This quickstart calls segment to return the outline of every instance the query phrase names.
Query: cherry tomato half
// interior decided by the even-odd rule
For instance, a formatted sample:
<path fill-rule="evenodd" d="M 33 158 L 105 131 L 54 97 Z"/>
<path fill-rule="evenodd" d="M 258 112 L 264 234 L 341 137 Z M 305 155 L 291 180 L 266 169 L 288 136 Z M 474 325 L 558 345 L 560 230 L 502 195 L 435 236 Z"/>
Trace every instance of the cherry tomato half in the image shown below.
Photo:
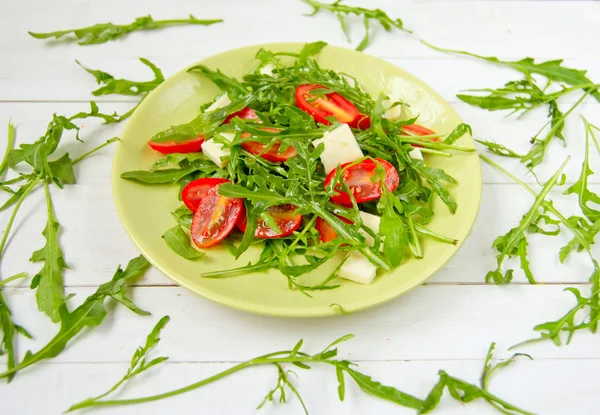
<path fill-rule="evenodd" d="M 333 227 L 326 221 L 320 217 L 317 217 L 315 224 L 315 227 L 320 234 L 320 238 L 321 242 L 326 243 L 336 239 L 337 238 L 337 234 Z M 349 224 L 353 224 L 353 222 L 348 219 L 344 218 L 345 217 L 338 216 L 342 221 Z"/>
<path fill-rule="evenodd" d="M 199 248 L 207 248 L 217 244 L 222 240 L 233 230 L 243 211 L 243 199 L 226 197 L 218 194 L 218 188 L 220 184 L 210 189 L 200 202 L 192 220 L 191 234 L 194 242 Z"/>
<path fill-rule="evenodd" d="M 297 207 L 290 204 L 285 204 L 283 205 L 272 206 L 266 209 L 267 213 L 271 215 L 281 231 L 279 233 L 271 228 L 260 218 L 258 218 L 255 233 L 255 237 L 260 238 L 275 238 L 287 236 L 299 228 L 303 217 L 299 214 L 295 213 Z M 244 215 L 240 220 L 237 225 L 240 230 L 244 232 L 246 231 L 247 225 L 246 217 Z"/>
<path fill-rule="evenodd" d="M 157 142 L 149 141 L 148 143 L 151 148 L 159 152 L 164 154 L 177 153 L 181 153 L 200 152 L 202 144 L 204 141 L 204 135 L 198 135 L 200 136 L 191 139 L 179 142 L 173 141 L 161 142 Z"/>
<path fill-rule="evenodd" d="M 378 162 L 384 169 L 386 174 L 384 182 L 388 190 L 392 192 L 396 189 L 399 183 L 399 176 L 395 168 L 388 161 L 377 158 L 375 161 L 371 159 L 367 159 L 358 164 L 348 163 L 341 165 L 342 171 L 342 180 L 347 184 L 355 198 L 357 203 L 367 202 L 381 197 L 381 181 L 374 182 L 372 181 Z M 352 202 L 350 196 L 345 192 L 341 191 L 341 186 L 339 183 L 336 187 L 337 193 L 330 198 L 333 202 L 349 206 Z M 337 169 L 333 169 L 327 176 L 325 180 L 325 187 L 333 181 Z M 345 169 L 343 168 L 347 165 L 352 165 Z"/>
<path fill-rule="evenodd" d="M 427 128 L 417 124 L 412 124 L 410 125 L 406 125 L 402 126 L 402 130 L 408 131 L 416 135 L 423 136 L 429 135 L 433 135 L 437 134 L 433 131 Z M 437 141 L 437 137 L 435 140 Z"/>
<path fill-rule="evenodd" d="M 297 155 L 296 151 L 293 146 L 289 146 L 281 154 L 279 151 L 281 143 L 277 142 L 267 151 L 262 153 L 267 146 L 268 145 L 252 141 L 250 142 L 243 142 L 242 147 L 249 152 L 256 155 L 261 154 L 261 157 L 272 162 L 283 162 Z M 275 128 L 264 127 L 266 128 L 261 128 L 261 130 L 272 132 L 278 132 L 279 130 Z M 245 138 L 251 137 L 251 133 L 245 133 L 240 137 Z"/>
<path fill-rule="evenodd" d="M 241 110 L 231 114 L 227 117 L 223 123 L 224 124 L 229 124 L 233 118 L 238 117 L 241 119 L 259 119 L 259 118 L 253 109 L 246 107 L 245 108 Z"/>
<path fill-rule="evenodd" d="M 312 96 L 309 92 L 315 89 L 328 89 L 327 87 L 317 84 L 305 84 L 297 87 L 296 92 L 296 103 L 298 107 L 312 116 L 316 121 L 329 126 L 331 123 L 327 118 L 335 117 L 339 122 L 346 123 L 350 123 L 355 120 L 358 115 L 358 110 L 352 103 L 338 93 L 332 93 L 320 96 Z"/>
<path fill-rule="evenodd" d="M 183 188 L 181 196 L 184 204 L 193 212 L 195 212 L 202 199 L 208 192 L 211 189 L 217 185 L 222 183 L 229 182 L 229 180 L 220 178 L 202 178 L 191 181 Z"/>
<path fill-rule="evenodd" d="M 350 127 L 355 128 L 362 130 L 366 130 L 370 128 L 371 124 L 371 120 L 369 116 L 365 114 L 359 113 L 355 119 L 350 123 L 349 122 Z"/>

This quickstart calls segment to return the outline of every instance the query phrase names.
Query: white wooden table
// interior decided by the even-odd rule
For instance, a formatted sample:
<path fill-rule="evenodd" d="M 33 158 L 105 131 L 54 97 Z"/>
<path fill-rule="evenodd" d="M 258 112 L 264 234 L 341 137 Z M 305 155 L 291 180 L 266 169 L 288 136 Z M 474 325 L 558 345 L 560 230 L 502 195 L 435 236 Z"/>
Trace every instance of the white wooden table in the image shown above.
<path fill-rule="evenodd" d="M 586 290 L 591 267 L 583 256 L 573 255 L 565 265 L 559 264 L 557 253 L 568 237 L 531 237 L 532 269 L 542 284 L 531 286 L 520 273 L 510 286 L 498 287 L 484 284 L 484 276 L 495 264 L 492 240 L 515 225 L 532 201 L 528 193 L 484 165 L 483 203 L 474 231 L 457 256 L 425 285 L 388 304 L 355 315 L 317 320 L 288 320 L 251 315 L 225 308 L 182 289 L 154 269 L 131 291 L 134 301 L 154 314 L 144 319 L 118 306 L 101 327 L 78 337 L 62 355 L 20 373 L 10 385 L 0 385 L 0 414 L 58 414 L 77 401 L 103 391 L 121 377 L 133 352 L 162 315 L 172 316 L 156 354 L 170 356 L 170 361 L 132 384 L 121 396 L 140 396 L 188 384 L 252 356 L 292 346 L 300 338 L 315 352 L 337 336 L 353 332 L 357 338 L 341 347 L 341 356 L 359 363 L 362 370 L 381 381 L 424 398 L 442 369 L 471 382 L 477 382 L 489 342 L 498 341 L 498 358 L 507 357 L 506 347 L 534 335 L 532 326 L 562 316 L 573 300 L 563 289 L 572 284 Z M 230 48 L 275 41 L 324 41 L 348 47 L 333 15 L 323 14 L 310 18 L 301 15 L 311 9 L 299 1 L 226 1 L 24 0 L 0 2 L 0 127 L 11 118 L 18 126 L 18 142 L 32 141 L 42 134 L 53 112 L 71 114 L 87 108 L 95 83 L 73 60 L 129 79 L 151 79 L 147 70 L 136 59 L 144 56 L 162 68 L 167 76 L 197 60 Z M 355 3 L 384 9 L 433 44 L 512 59 L 533 56 L 541 59 L 564 58 L 568 66 L 588 69 L 591 80 L 600 81 L 600 3 L 592 1 L 383 1 Z M 70 269 L 66 272 L 67 291 L 76 294 L 73 304 L 83 299 L 137 253 L 120 224 L 111 197 L 110 178 L 112 147 L 77 165 L 79 184 L 53 193 L 57 217 L 64 229 L 60 238 Z M 477 137 L 508 143 L 514 148 L 526 148 L 528 140 L 546 120 L 542 110 L 520 120 L 466 106 L 454 94 L 465 88 L 499 86 L 519 74 L 474 60 L 439 54 L 404 33 L 386 34 L 379 30 L 368 52 L 412 72 L 442 94 L 474 129 Z M 600 337 L 580 332 L 567 348 L 542 343 L 525 349 L 536 361 L 520 361 L 497 378 L 491 390 L 511 403 L 541 414 L 597 414 L 598 372 L 600 368 Z M 103 414 L 250 414 L 275 382 L 274 368 L 252 369 L 198 391 L 151 404 L 98 411 Z M 50 31 L 109 21 L 124 23 L 149 12 L 156 18 L 182 17 L 190 13 L 200 18 L 224 18 L 226 22 L 208 27 L 191 26 L 134 34 L 123 40 L 96 46 L 50 45 L 27 36 L 27 30 Z M 335 373 L 328 367 L 301 373 L 296 382 L 313 414 L 414 413 L 368 396 L 352 385 L 343 404 L 337 400 Z M 43 245 L 42 231 L 46 218 L 43 192 L 37 191 L 23 206 L 1 270 L 3 276 L 39 268 L 27 261 L 32 251 Z M 600 123 L 600 104 L 588 99 L 566 126 L 567 150 L 555 143 L 544 166 L 540 168 L 542 179 L 551 175 L 568 153 L 574 157 L 567 170 L 570 182 L 577 179 L 583 155 L 583 128 L 577 116 L 582 112 L 593 122 Z M 34 293 L 23 283 L 5 290 L 17 322 L 34 332 L 35 340 L 19 342 L 19 352 L 39 349 L 58 329 L 36 310 Z M 66 135 L 70 154 L 78 154 L 118 134 L 123 125 L 108 127 L 85 120 L 81 145 Z M 446 396 L 437 414 L 490 414 L 495 412 L 480 401 L 463 407 Z M 102 110 L 125 112 L 134 101 L 116 96 L 98 98 Z M 301 414 L 297 399 L 286 405 L 267 405 L 262 413 Z M 561 197 L 558 189 L 556 205 L 568 214 L 578 212 L 575 199 Z M 500 160 L 530 183 L 534 182 L 518 164 Z M 600 176 L 592 176 L 594 191 L 600 192 Z M 591 165 L 600 171 L 600 159 L 594 154 Z M 355 41 L 362 35 L 360 25 L 355 25 Z M 4 230 L 8 214 L 1 214 L 0 225 Z"/>

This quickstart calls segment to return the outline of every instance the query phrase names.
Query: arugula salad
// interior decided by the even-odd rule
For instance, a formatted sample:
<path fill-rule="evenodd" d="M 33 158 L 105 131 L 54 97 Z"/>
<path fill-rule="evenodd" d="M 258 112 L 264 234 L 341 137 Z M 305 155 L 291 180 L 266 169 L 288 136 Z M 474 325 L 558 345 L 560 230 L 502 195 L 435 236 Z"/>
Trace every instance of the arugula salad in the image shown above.
<path fill-rule="evenodd" d="M 438 196 L 453 214 L 458 207 L 451 194 L 457 181 L 440 169 L 429 165 L 423 155 L 451 157 L 453 152 L 475 150 L 454 145 L 457 139 L 471 131 L 468 125 L 460 124 L 449 134 L 441 135 L 418 123 L 418 118 L 400 96 L 387 96 L 384 90 L 375 98 L 368 94 L 351 75 L 321 68 L 314 57 L 327 45 L 323 42 L 307 43 L 299 53 L 258 50 L 255 67 L 240 80 L 200 64 L 187 70 L 206 77 L 222 90 L 212 102 L 202 105 L 197 116 L 188 123 L 173 126 L 150 137 L 149 147 L 166 155 L 154 163 L 150 171 L 123 172 L 122 178 L 158 185 L 173 184 L 180 186 L 181 206 L 172 213 L 178 224 L 162 236 L 175 252 L 190 260 L 198 259 L 213 246 L 224 244 L 236 259 L 253 244 L 263 244 L 262 253 L 256 261 L 241 267 L 201 274 L 213 278 L 277 268 L 287 278 L 290 288 L 304 292 L 337 288 L 332 279 L 340 277 L 364 284 L 372 283 L 378 270 L 388 271 L 410 257 L 423 258 L 422 238 L 432 238 L 442 243 L 455 244 L 459 242 L 450 236 L 434 233 L 426 227 L 434 214 L 432 200 Z M 296 278 L 312 271 L 334 257 L 343 258 L 332 274 L 317 286 L 300 285 Z"/>

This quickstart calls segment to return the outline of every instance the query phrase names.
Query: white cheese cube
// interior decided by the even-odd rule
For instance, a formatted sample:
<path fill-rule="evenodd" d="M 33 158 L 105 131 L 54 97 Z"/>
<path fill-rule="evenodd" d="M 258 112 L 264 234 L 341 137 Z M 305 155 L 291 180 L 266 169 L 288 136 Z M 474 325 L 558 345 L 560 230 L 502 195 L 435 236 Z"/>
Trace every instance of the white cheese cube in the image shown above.
<path fill-rule="evenodd" d="M 413 149 L 408 153 L 409 157 L 414 158 L 412 159 L 424 160 L 422 153 L 419 148 L 415 147 L 413 147 Z"/>
<path fill-rule="evenodd" d="M 364 212 L 360 211 L 359 213 L 364 225 L 368 228 L 372 230 L 375 234 L 379 234 L 379 229 L 381 217 Z M 370 246 L 374 246 L 374 239 L 372 236 L 362 229 L 358 231 L 365 237 L 366 243 Z M 384 245 L 382 243 L 381 247 Z"/>
<path fill-rule="evenodd" d="M 275 68 L 275 66 L 274 65 L 269 63 L 269 64 L 264 65 L 261 69 L 260 67 L 259 73 L 263 75 L 267 75 L 271 76 L 273 75 L 273 71 Z"/>
<path fill-rule="evenodd" d="M 313 142 L 316 147 L 319 143 L 324 143 L 324 150 L 320 157 L 327 173 L 334 169 L 339 165 L 354 161 L 363 157 L 363 154 L 350 128 L 347 124 L 343 124 L 331 132 L 326 132 L 322 138 Z"/>
<path fill-rule="evenodd" d="M 224 107 L 230 104 L 231 104 L 231 100 L 229 98 L 227 94 L 223 94 L 214 101 L 210 106 L 206 108 L 205 112 L 210 112 Z"/>
<path fill-rule="evenodd" d="M 395 120 L 399 119 L 402 115 L 402 105 L 397 105 L 393 107 L 392 108 L 393 103 L 399 101 L 398 99 L 388 99 L 390 100 L 386 100 L 382 101 L 382 105 L 388 109 L 384 112 L 383 117 L 391 120 Z"/>
<path fill-rule="evenodd" d="M 229 160 L 222 160 L 223 157 L 229 156 L 230 152 L 229 148 L 224 148 L 224 144 L 217 142 L 212 138 L 203 143 L 201 148 L 203 153 L 212 161 L 220 167 L 223 168 L 227 165 Z M 221 133 L 220 135 L 227 139 L 230 143 L 234 137 L 234 133 Z"/>
<path fill-rule="evenodd" d="M 371 263 L 360 252 L 354 251 L 349 254 L 349 255 L 340 269 L 338 275 L 343 278 L 362 284 L 368 284 L 372 282 L 376 275 L 377 267 Z"/>

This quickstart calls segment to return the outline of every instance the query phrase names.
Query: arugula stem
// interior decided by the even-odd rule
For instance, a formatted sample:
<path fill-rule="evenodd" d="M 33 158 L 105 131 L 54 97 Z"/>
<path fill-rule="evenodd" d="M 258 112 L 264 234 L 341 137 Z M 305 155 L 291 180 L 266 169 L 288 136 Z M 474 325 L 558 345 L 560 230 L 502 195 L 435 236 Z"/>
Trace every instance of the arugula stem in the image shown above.
<path fill-rule="evenodd" d="M 13 124 L 9 121 L 8 125 L 7 144 L 5 153 L 2 161 L 0 165 L 0 178 L 2 178 L 6 170 L 8 161 L 8 157 L 10 152 L 14 146 L 15 136 L 15 128 Z"/>
<path fill-rule="evenodd" d="M 423 140 L 417 140 L 401 137 L 400 141 L 404 143 L 415 144 L 420 145 L 426 148 L 430 147 L 434 149 L 446 149 L 459 151 L 466 152 L 474 152 L 475 148 L 461 147 L 450 144 L 446 144 L 442 142 L 438 142 Z"/>
<path fill-rule="evenodd" d="M 117 137 L 113 137 L 104 143 L 85 153 L 73 160 L 72 164 L 74 165 L 81 161 L 92 154 L 101 149 L 119 140 L 119 138 Z"/>
<path fill-rule="evenodd" d="M 589 244 L 587 240 L 582 236 L 580 231 L 573 227 L 568 221 L 552 204 L 547 202 L 544 200 L 541 204 L 544 208 L 556 216 L 577 238 L 580 244 L 585 247 L 589 252 Z M 508 171 L 484 155 L 480 155 L 480 158 L 490 165 L 503 173 L 514 181 L 520 185 L 531 194 L 535 197 L 537 195 L 533 189 L 525 183 Z"/>
<path fill-rule="evenodd" d="M 15 280 L 28 277 L 29 274 L 27 272 L 23 272 L 14 275 L 8 278 L 1 281 L 0 282 L 0 288 L 1 288 L 5 285 Z"/>
<path fill-rule="evenodd" d="M 2 238 L 0 242 L 0 261 L 1 261 L 9 234 L 19 209 L 24 200 L 38 183 L 42 178 L 42 173 L 35 178 L 25 190 L 16 203 L 14 207 L 8 222 L 4 233 Z"/>
<path fill-rule="evenodd" d="M 452 157 L 452 154 L 443 151 L 427 148 L 423 147 L 418 149 L 423 153 L 434 155 L 436 155 L 446 157 Z"/>
<path fill-rule="evenodd" d="M 441 242 L 442 242 L 454 245 L 458 244 L 458 240 L 436 233 L 428 229 L 422 225 L 418 223 L 414 223 L 414 228 L 416 232 L 422 235 L 430 237 Z"/>

